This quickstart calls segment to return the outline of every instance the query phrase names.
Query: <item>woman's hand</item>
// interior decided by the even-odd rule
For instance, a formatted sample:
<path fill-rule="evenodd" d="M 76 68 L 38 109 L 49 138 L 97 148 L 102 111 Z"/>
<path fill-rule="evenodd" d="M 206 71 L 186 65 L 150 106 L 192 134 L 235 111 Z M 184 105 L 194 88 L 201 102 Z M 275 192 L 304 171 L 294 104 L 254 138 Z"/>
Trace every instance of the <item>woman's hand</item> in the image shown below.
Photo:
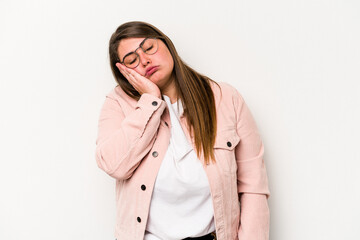
<path fill-rule="evenodd" d="M 123 75 L 129 82 L 141 95 L 144 93 L 148 93 L 153 95 L 159 98 L 161 98 L 161 92 L 158 86 L 147 78 L 144 77 L 135 71 L 131 69 L 126 67 L 120 63 L 116 63 L 116 65 L 119 70 Z"/>

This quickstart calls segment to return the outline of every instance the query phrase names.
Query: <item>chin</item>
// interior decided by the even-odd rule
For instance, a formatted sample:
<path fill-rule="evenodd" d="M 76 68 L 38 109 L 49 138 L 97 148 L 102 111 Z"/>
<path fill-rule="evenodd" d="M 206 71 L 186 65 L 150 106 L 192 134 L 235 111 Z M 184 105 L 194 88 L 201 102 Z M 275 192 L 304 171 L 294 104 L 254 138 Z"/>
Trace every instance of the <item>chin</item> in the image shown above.
<path fill-rule="evenodd" d="M 154 74 L 150 76 L 149 80 L 150 80 L 155 83 L 159 82 L 160 80 L 161 82 L 161 75 L 159 75 L 156 71 Z"/>

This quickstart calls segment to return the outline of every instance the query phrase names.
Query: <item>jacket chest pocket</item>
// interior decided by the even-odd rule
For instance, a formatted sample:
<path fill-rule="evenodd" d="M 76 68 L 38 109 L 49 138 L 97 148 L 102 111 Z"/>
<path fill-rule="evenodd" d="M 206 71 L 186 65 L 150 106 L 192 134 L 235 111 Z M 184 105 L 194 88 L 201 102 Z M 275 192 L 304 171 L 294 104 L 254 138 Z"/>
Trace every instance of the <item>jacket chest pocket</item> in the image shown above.
<path fill-rule="evenodd" d="M 221 169 L 225 172 L 229 173 L 233 173 L 237 171 L 237 167 L 235 153 L 235 148 L 238 144 L 240 140 L 240 137 L 238 136 L 235 128 L 231 129 L 222 130 L 218 131 L 214 146 L 214 152 L 217 164 L 218 164 Z"/>

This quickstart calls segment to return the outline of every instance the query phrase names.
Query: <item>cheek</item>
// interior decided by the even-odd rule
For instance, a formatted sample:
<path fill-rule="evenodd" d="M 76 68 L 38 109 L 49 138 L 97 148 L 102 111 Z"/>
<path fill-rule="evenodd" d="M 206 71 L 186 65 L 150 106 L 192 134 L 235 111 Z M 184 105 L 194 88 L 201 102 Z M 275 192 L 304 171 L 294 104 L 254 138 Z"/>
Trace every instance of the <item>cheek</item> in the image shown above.
<path fill-rule="evenodd" d="M 174 65 L 173 59 L 170 53 L 168 52 L 166 53 L 164 53 L 163 57 L 164 61 L 166 61 L 168 67 L 172 70 Z"/>
<path fill-rule="evenodd" d="M 173 60 L 171 55 L 168 49 L 166 49 L 166 46 L 162 46 L 164 47 L 158 52 L 159 54 L 158 59 L 163 62 L 167 64 L 166 65 L 170 67 L 173 66 Z"/>

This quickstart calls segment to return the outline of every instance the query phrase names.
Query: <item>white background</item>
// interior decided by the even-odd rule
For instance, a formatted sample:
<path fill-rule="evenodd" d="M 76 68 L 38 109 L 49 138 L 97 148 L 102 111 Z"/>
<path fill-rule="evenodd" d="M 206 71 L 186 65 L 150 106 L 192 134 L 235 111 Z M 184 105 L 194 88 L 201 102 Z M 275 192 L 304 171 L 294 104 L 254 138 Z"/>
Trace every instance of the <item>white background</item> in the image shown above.
<path fill-rule="evenodd" d="M 359 152 L 360 118 L 360 2 L 356 0 L 258 0 L 186 1 L 152 0 L 132 1 L 46 0 L 28 1 L 0 0 L 0 109 L 1 113 L 0 136 L 0 240 L 34 239 L 71 240 L 113 240 L 115 217 L 114 180 L 97 167 L 95 159 L 95 144 L 98 116 L 106 94 L 116 85 L 110 70 L 107 50 L 110 36 L 120 24 L 132 20 L 146 21 L 156 26 L 172 39 L 181 57 L 191 66 L 215 80 L 228 82 L 239 90 L 253 113 L 265 145 L 265 160 L 270 182 L 271 240 L 335 240 L 360 239 L 360 192 L 360 156 Z"/>

